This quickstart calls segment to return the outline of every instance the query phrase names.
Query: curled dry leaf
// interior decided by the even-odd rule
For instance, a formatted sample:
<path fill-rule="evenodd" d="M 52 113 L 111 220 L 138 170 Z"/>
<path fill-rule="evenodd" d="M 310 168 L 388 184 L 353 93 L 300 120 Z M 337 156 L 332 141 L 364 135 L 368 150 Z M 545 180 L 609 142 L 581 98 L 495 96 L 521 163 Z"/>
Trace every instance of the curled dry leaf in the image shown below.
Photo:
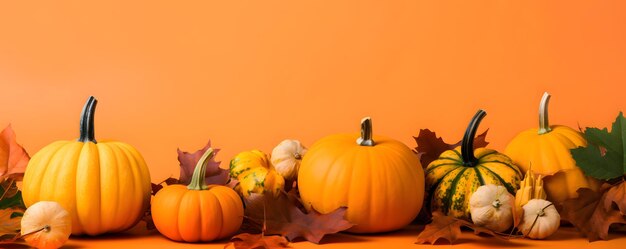
<path fill-rule="evenodd" d="M 423 244 L 427 243 L 434 244 L 441 239 L 445 240 L 452 244 L 457 240 L 461 233 L 461 227 L 466 227 L 473 230 L 475 234 L 488 234 L 500 239 L 507 239 L 507 237 L 486 228 L 475 225 L 470 222 L 449 216 L 445 215 L 438 211 L 432 212 L 432 222 L 423 229 L 418 236 L 416 244 Z"/>
<path fill-rule="evenodd" d="M 10 177 L 20 181 L 22 178 L 27 165 L 30 158 L 24 149 L 16 141 L 16 135 L 9 124 L 0 134 L 0 178 L 3 179 Z"/>
<path fill-rule="evenodd" d="M 21 215 L 24 210 L 22 209 L 10 208 L 5 209 L 0 209 L 0 237 L 7 237 L 9 238 L 14 237 L 19 233 L 20 229 Z"/>
<path fill-rule="evenodd" d="M 284 236 L 291 241 L 300 237 L 314 243 L 319 243 L 324 236 L 328 234 L 333 234 L 348 229 L 354 225 L 345 219 L 345 213 L 347 208 L 343 207 L 327 214 L 322 214 L 314 210 L 307 213 L 300 208 L 302 205 L 298 202 L 298 198 L 291 192 L 288 194 L 282 192 L 278 196 L 253 194 L 246 201 L 245 215 L 247 219 L 244 223 L 244 227 L 255 228 L 255 232 L 260 230 L 265 220 L 266 226 L 266 234 L 276 234 Z"/>
<path fill-rule="evenodd" d="M 608 239 L 608 232 L 611 224 L 626 224 L 625 213 L 626 215 L 626 200 L 625 195 L 626 183 L 623 181 L 617 185 L 613 186 L 606 184 L 597 192 L 586 188 L 581 188 L 577 191 L 578 197 L 564 201 L 562 205 L 561 217 L 574 225 L 580 233 L 587 237 L 589 241 L 604 240 Z"/>
<path fill-rule="evenodd" d="M 178 160 L 180 164 L 180 172 L 179 183 L 185 185 L 190 183 L 193 172 L 198 161 L 202 156 L 207 149 L 211 147 L 211 141 L 209 141 L 206 146 L 199 150 L 193 153 L 184 152 L 177 148 L 178 156 Z M 220 162 L 214 161 L 215 156 L 207 163 L 205 183 L 208 185 L 214 184 L 219 185 L 225 185 L 228 181 L 229 178 L 228 171 L 219 167 Z M 214 155 L 218 155 L 217 154 L 221 149 L 214 149 Z"/>
<path fill-rule="evenodd" d="M 224 248 L 228 248 L 232 245 L 236 249 L 258 249 L 265 248 L 263 249 L 285 248 L 289 248 L 287 238 L 280 236 L 265 236 L 263 233 L 257 234 L 242 233 L 233 237 L 231 240 L 231 243 L 227 244 Z"/>

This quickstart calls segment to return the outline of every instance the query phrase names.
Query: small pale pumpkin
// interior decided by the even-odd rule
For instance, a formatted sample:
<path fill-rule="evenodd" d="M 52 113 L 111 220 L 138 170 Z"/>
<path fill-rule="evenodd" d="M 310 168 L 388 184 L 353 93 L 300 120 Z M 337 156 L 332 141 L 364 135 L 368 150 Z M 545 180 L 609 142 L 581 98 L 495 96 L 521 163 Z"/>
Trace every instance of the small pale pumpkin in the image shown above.
<path fill-rule="evenodd" d="M 56 202 L 46 201 L 40 201 L 30 206 L 24 213 L 21 222 L 21 233 L 24 239 L 30 246 L 41 249 L 53 249 L 60 248 L 68 239 L 71 233 L 72 220 L 70 215 L 61 205 Z"/>
<path fill-rule="evenodd" d="M 273 149 L 271 156 L 271 162 L 273 166 L 276 170 L 284 179 L 289 181 L 293 181 L 297 179 L 298 170 L 300 166 L 303 155 L 306 153 L 307 149 L 302 145 L 300 141 L 288 139 L 283 141 Z"/>
<path fill-rule="evenodd" d="M 445 214 L 464 219 L 470 219 L 469 198 L 481 186 L 487 184 L 503 185 L 509 193 L 513 193 L 517 190 L 522 175 L 520 171 L 507 156 L 491 149 L 481 148 L 474 150 L 474 137 L 479 124 L 486 114 L 485 110 L 479 110 L 474 116 L 467 128 L 460 147 L 443 152 L 438 159 L 430 163 L 426 170 L 426 188 L 430 194 L 430 207 L 432 211 L 438 210 Z"/>
<path fill-rule="evenodd" d="M 499 232 L 503 232 L 510 228 L 513 223 L 513 217 L 512 210 L 514 202 L 514 197 L 509 193 L 505 187 L 492 184 L 488 184 L 479 187 L 470 197 L 470 205 L 471 219 L 474 224 Z"/>
<path fill-rule="evenodd" d="M 209 148 L 199 160 L 194 171 L 191 182 L 188 186 L 180 185 L 172 185 L 165 187 L 154 196 L 151 209 L 154 223 L 159 232 L 171 240 L 189 242 L 211 241 L 228 237 L 234 234 L 240 227 L 243 221 L 243 203 L 235 191 L 227 187 L 219 185 L 205 185 L 206 165 L 213 153 L 213 149 Z"/>
<path fill-rule="evenodd" d="M 347 207 L 346 219 L 356 225 L 347 231 L 358 233 L 371 233 L 391 231 L 402 228 L 411 222 L 418 214 L 422 206 L 424 191 L 424 175 L 418 158 L 407 146 L 400 142 L 392 139 L 380 136 L 372 136 L 371 118 L 366 118 L 361 121 L 361 134 L 341 134 L 328 136 L 318 141 L 311 147 L 304 157 L 298 175 L 298 185 L 303 202 L 308 210 L 314 209 L 322 213 L 329 213 L 340 207 Z"/>
<path fill-rule="evenodd" d="M 88 99 L 83 110 L 80 125 L 80 138 L 76 141 L 57 141 L 45 147 L 35 154 L 29 162 L 23 180 L 22 192 L 24 202 L 28 207 L 39 201 L 56 201 L 71 214 L 72 220 L 72 234 L 77 235 L 85 234 L 90 235 L 124 231 L 138 222 L 144 214 L 150 202 L 151 184 L 150 174 L 143 158 L 137 150 L 126 143 L 111 141 L 96 141 L 94 133 L 94 117 L 97 100 L 93 96 Z"/>
<path fill-rule="evenodd" d="M 548 118 L 548 106 L 550 95 L 546 92 L 543 96 L 540 104 L 539 113 L 539 128 L 529 129 L 518 134 L 506 147 L 505 152 L 525 173 L 532 166 L 533 170 L 537 173 L 545 176 L 544 181 L 544 186 L 547 196 L 547 200 L 558 203 L 568 199 L 577 197 L 577 189 L 583 187 L 597 190 L 600 184 L 600 182 L 591 177 L 585 176 L 581 169 L 577 167 L 575 162 L 571 155 L 570 149 L 588 145 L 587 142 L 581 134 L 581 133 L 569 127 L 560 125 L 549 125 Z"/>
<path fill-rule="evenodd" d="M 520 231 L 527 237 L 534 239 L 543 239 L 548 237 L 556 232 L 560 225 L 560 216 L 553 204 L 547 200 L 539 199 L 533 199 L 523 206 L 524 215 L 519 227 Z"/>

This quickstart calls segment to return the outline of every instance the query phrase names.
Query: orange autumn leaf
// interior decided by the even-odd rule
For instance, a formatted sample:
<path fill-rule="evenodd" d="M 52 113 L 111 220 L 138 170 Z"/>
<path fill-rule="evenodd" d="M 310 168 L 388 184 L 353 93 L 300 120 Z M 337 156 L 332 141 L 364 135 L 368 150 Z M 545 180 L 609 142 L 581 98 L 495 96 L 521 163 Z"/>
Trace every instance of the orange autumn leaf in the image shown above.
<path fill-rule="evenodd" d="M 224 248 L 228 248 L 231 244 L 235 249 L 262 249 L 289 248 L 287 238 L 280 236 L 265 236 L 263 233 L 257 234 L 242 233 L 232 238 L 231 243 L 227 244 Z"/>
<path fill-rule="evenodd" d="M 4 179 L 8 177 L 16 179 L 21 180 L 22 177 L 27 165 L 30 158 L 26 151 L 16 141 L 16 135 L 9 124 L 0 134 L 0 179 Z"/>
<path fill-rule="evenodd" d="M 626 183 L 622 181 L 620 184 L 613 186 L 606 184 L 597 192 L 586 188 L 581 188 L 577 191 L 578 197 L 564 201 L 561 213 L 561 217 L 574 225 L 580 233 L 587 237 L 589 241 L 604 240 L 608 239 L 608 232 L 611 225 L 617 223 L 622 224 L 626 224 L 625 213 L 626 215 L 626 202 L 625 198 L 626 190 Z"/>
<path fill-rule="evenodd" d="M 478 226 L 470 222 L 456 218 L 451 216 L 447 216 L 438 211 L 432 212 L 432 222 L 426 226 L 418 236 L 416 244 L 422 244 L 427 243 L 434 244 L 441 239 L 448 241 L 448 243 L 453 244 L 461 234 L 461 227 L 466 227 L 472 229 L 475 234 L 488 234 L 501 239 L 505 239 L 507 238 L 495 232 L 483 227 Z"/>
<path fill-rule="evenodd" d="M 24 210 L 17 208 L 8 208 L 6 209 L 0 209 L 0 237 L 6 237 L 13 238 L 17 235 L 19 235 L 20 228 L 21 216 L 16 216 L 13 214 L 20 214 L 24 212 Z"/>

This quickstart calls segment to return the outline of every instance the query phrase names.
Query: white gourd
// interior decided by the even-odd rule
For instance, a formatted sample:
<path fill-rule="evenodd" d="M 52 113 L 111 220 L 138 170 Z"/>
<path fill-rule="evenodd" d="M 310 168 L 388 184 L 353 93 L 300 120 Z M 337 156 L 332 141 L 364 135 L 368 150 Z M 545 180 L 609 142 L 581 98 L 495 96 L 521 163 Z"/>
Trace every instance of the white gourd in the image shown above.
<path fill-rule="evenodd" d="M 558 229 L 560 225 L 560 216 L 553 204 L 549 201 L 542 199 L 533 199 L 523 206 L 524 214 L 523 218 L 519 226 L 519 230 L 527 237 L 534 239 L 543 239 L 555 233 Z"/>
<path fill-rule="evenodd" d="M 72 218 L 69 214 L 59 203 L 50 201 L 40 201 L 30 206 L 24 213 L 21 222 L 21 233 L 24 239 L 30 246 L 41 249 L 55 249 L 61 247 L 68 239 L 71 233 Z"/>
<path fill-rule="evenodd" d="M 515 198 L 507 191 L 505 187 L 491 184 L 481 186 L 474 192 L 470 198 L 470 211 L 472 222 L 477 225 L 499 232 L 503 232 L 510 228 L 513 223 L 513 217 L 512 208 L 514 204 Z"/>
<path fill-rule="evenodd" d="M 303 157 L 307 150 L 301 143 L 300 141 L 288 139 L 283 141 L 274 148 L 271 155 L 271 162 L 277 172 L 286 180 L 291 181 L 296 180 L 299 168 Z"/>

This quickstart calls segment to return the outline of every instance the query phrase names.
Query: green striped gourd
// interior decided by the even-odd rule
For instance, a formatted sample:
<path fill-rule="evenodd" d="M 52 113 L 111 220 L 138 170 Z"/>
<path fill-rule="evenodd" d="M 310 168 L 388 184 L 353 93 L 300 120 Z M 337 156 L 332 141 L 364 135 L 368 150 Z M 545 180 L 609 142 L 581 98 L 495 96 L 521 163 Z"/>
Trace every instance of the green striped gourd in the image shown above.
<path fill-rule="evenodd" d="M 445 214 L 464 219 L 470 219 L 469 204 L 469 199 L 478 187 L 487 184 L 503 185 L 513 195 L 518 188 L 522 175 L 518 167 L 514 165 L 509 157 L 492 149 L 482 148 L 474 150 L 473 140 L 480 122 L 487 113 L 483 110 L 479 110 L 472 119 L 467 128 L 460 146 L 452 150 L 448 150 L 442 153 L 439 158 L 428 165 L 426 171 L 426 188 L 429 192 L 431 211 L 439 210 Z"/>

